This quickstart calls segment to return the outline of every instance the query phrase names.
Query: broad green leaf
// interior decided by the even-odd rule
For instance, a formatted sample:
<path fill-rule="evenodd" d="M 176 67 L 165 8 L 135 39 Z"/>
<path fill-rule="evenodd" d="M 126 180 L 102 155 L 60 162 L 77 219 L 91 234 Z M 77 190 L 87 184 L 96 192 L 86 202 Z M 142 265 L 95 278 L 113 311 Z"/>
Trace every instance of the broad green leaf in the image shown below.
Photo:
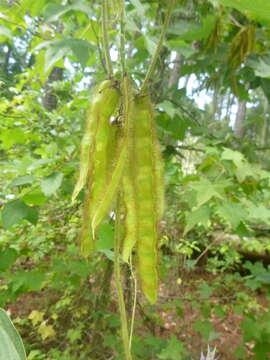
<path fill-rule="evenodd" d="M 194 22 L 185 20 L 179 20 L 172 25 L 169 29 L 169 32 L 176 35 L 180 36 L 181 40 L 188 41 L 192 41 L 196 40 L 207 39 L 213 29 L 215 25 L 216 20 L 216 16 L 210 15 L 205 18 L 202 19 L 202 24 L 198 24 L 198 22 Z"/>
<path fill-rule="evenodd" d="M 16 260 L 18 256 L 18 254 L 16 250 L 12 248 L 8 248 L 3 250 L 0 252 L 0 272 L 6 271 Z"/>
<path fill-rule="evenodd" d="M 0 36 L 6 37 L 7 38 L 12 39 L 12 34 L 10 30 L 11 29 L 9 29 L 2 25 L 0 25 Z"/>
<path fill-rule="evenodd" d="M 35 225 L 37 223 L 38 217 L 38 213 L 36 209 L 27 205 L 21 200 L 17 199 L 19 200 L 14 200 L 6 204 L 3 209 L 2 214 L 2 221 L 4 228 L 8 229 L 14 225 L 18 224 L 23 220 L 27 220 L 31 223 Z"/>
<path fill-rule="evenodd" d="M 213 324 L 209 321 L 205 320 L 197 320 L 195 324 L 194 329 L 200 332 L 204 339 L 205 337 L 206 341 L 207 339 L 208 341 L 212 334 L 215 334 Z"/>
<path fill-rule="evenodd" d="M 145 45 L 150 55 L 151 55 L 152 57 L 155 52 L 157 46 L 157 42 L 153 40 L 153 39 L 146 35 L 144 37 Z"/>
<path fill-rule="evenodd" d="M 114 246 L 114 234 L 112 225 L 104 223 L 104 224 L 101 225 L 99 230 L 98 233 L 99 235 L 97 240 L 96 245 L 97 250 L 109 250 L 113 248 Z"/>
<path fill-rule="evenodd" d="M 76 57 L 84 69 L 84 67 L 85 67 L 90 55 L 90 50 L 92 49 L 90 45 L 87 41 L 79 39 L 73 39 L 69 41 L 70 47 L 74 56 Z"/>
<path fill-rule="evenodd" d="M 142 4 L 140 0 L 131 0 L 132 5 L 134 6 L 139 16 L 142 18 L 145 16 L 145 10 L 146 10 L 148 6 Z"/>
<path fill-rule="evenodd" d="M 177 112 L 177 109 L 175 105 L 171 102 L 167 100 L 164 100 L 163 102 L 157 105 L 160 108 L 164 111 L 172 118 L 174 117 Z"/>
<path fill-rule="evenodd" d="M 210 208 L 207 206 L 202 206 L 197 209 L 191 212 L 187 212 L 185 217 L 186 219 L 186 225 L 184 231 L 184 235 L 190 231 L 193 227 L 197 225 L 201 225 L 205 228 L 207 228 L 209 224 L 209 221 L 211 213 Z"/>
<path fill-rule="evenodd" d="M 44 22 L 46 23 L 53 22 L 59 20 L 60 17 L 67 13 L 71 11 L 79 11 L 84 13 L 88 15 L 92 15 L 92 11 L 86 4 L 81 1 L 74 1 L 73 5 L 68 5 L 50 4 L 46 7 L 44 15 Z"/>
<path fill-rule="evenodd" d="M 50 337 L 54 337 L 55 335 L 55 330 L 54 330 L 52 325 L 48 325 L 45 321 L 38 327 L 38 332 L 41 336 L 43 340 L 44 340 Z"/>
<path fill-rule="evenodd" d="M 255 60 L 251 59 L 247 62 L 247 66 L 248 65 L 252 68 L 253 68 L 255 75 L 260 77 L 263 78 L 270 78 L 270 56 L 268 55 L 260 57 L 259 58 Z"/>
<path fill-rule="evenodd" d="M 52 195 L 58 190 L 61 185 L 63 178 L 63 173 L 57 172 L 54 173 L 42 179 L 41 183 L 41 187 L 42 191 L 46 196 L 50 196 Z"/>
<path fill-rule="evenodd" d="M 207 202 L 214 197 L 218 198 L 223 199 L 223 197 L 220 192 L 220 190 L 215 184 L 211 183 L 208 179 L 204 178 L 201 178 L 200 181 L 195 182 L 190 185 L 190 189 L 191 187 L 195 192 L 196 190 L 196 196 L 197 206 L 199 207 Z"/>
<path fill-rule="evenodd" d="M 19 128 L 15 128 L 13 129 L 6 129 L 1 131 L 0 140 L 2 141 L 2 145 L 5 150 L 7 150 L 11 148 L 14 144 L 22 144 L 26 142 L 27 138 L 26 134 Z"/>
<path fill-rule="evenodd" d="M 237 180 L 241 183 L 248 177 L 257 178 L 258 174 L 256 171 L 256 169 L 251 166 L 246 160 L 245 162 L 244 162 L 238 166 L 235 172 L 235 174 L 237 178 Z"/>
<path fill-rule="evenodd" d="M 246 15 L 247 16 L 252 18 L 256 18 L 260 20 L 265 20 L 270 23 L 270 2 L 263 0 L 259 0 L 253 1 L 255 0 L 218 0 L 220 4 L 227 6 L 229 6 L 235 8 Z"/>
<path fill-rule="evenodd" d="M 41 312 L 36 310 L 32 310 L 32 311 L 28 317 L 31 321 L 34 327 L 35 326 L 37 325 L 37 324 L 42 322 L 44 317 L 44 312 Z"/>
<path fill-rule="evenodd" d="M 228 160 L 232 161 L 235 165 L 236 167 L 235 174 L 237 178 L 240 183 L 244 181 L 247 177 L 256 177 L 257 175 L 256 171 L 255 170 L 246 160 L 243 154 L 237 151 L 226 148 L 225 148 L 223 152 L 222 151 L 221 159 L 224 160 Z"/>
<path fill-rule="evenodd" d="M 74 343 L 81 338 L 82 334 L 82 330 L 78 328 L 74 328 L 76 329 L 69 329 L 67 332 L 67 337 L 71 343 Z"/>
<path fill-rule="evenodd" d="M 10 187 L 20 186 L 22 185 L 31 184 L 35 181 L 35 177 L 31 175 L 24 175 L 26 176 L 21 176 L 14 179 L 12 181 L 10 185 Z"/>
<path fill-rule="evenodd" d="M 36 206 L 40 206 L 44 205 L 47 201 L 47 197 L 39 190 L 35 190 L 25 194 L 22 198 L 22 199 L 26 204 Z"/>
<path fill-rule="evenodd" d="M 4 310 L 0 308 L 0 360 L 26 360 L 26 355 L 24 347 L 21 338 L 10 319 Z"/>
<path fill-rule="evenodd" d="M 178 340 L 177 339 L 175 335 L 174 335 L 167 341 L 167 345 L 161 352 L 158 356 L 158 359 L 165 360 L 177 360 L 181 359 L 184 354 L 185 356 L 186 351 L 182 343 Z"/>
<path fill-rule="evenodd" d="M 47 0 L 41 0 L 37 1 L 29 0 L 24 0 L 20 2 L 20 6 L 25 12 L 29 13 L 33 16 L 35 16 L 39 15 L 43 8 L 46 4 Z"/>
<path fill-rule="evenodd" d="M 228 201 L 224 201 L 221 205 L 217 206 L 216 211 L 218 215 L 225 219 L 233 228 L 237 228 L 238 225 L 243 221 L 245 221 L 248 215 L 248 212 L 246 208 L 243 204 Z"/>
<path fill-rule="evenodd" d="M 90 55 L 90 50 L 93 49 L 88 41 L 80 39 L 62 39 L 56 40 L 45 41 L 41 43 L 32 50 L 35 52 L 39 51 L 47 47 L 45 54 L 45 72 L 49 71 L 54 64 L 60 60 L 64 60 L 64 57 L 72 55 L 76 57 L 82 66 L 85 67 Z"/>
<path fill-rule="evenodd" d="M 17 272 L 12 276 L 12 291 L 16 292 L 16 291 L 20 290 L 21 292 L 34 291 L 39 291 L 42 289 L 44 281 L 46 280 L 46 274 L 44 271 L 38 270 L 26 271 L 22 270 Z"/>
<path fill-rule="evenodd" d="M 14 344 L 11 340 L 6 331 L 4 331 L 0 326 L 0 360 L 19 360 L 21 359 L 16 349 Z"/>
<path fill-rule="evenodd" d="M 249 213 L 248 218 L 249 220 L 258 222 L 263 223 L 270 224 L 270 210 L 263 205 L 255 206 L 257 205 L 250 203 L 252 202 L 248 202 L 249 206 L 248 205 L 247 209 Z"/>
<path fill-rule="evenodd" d="M 229 160 L 233 161 L 233 162 L 237 167 L 241 166 L 243 162 L 245 159 L 243 154 L 238 151 L 232 150 L 228 148 L 224 148 L 224 150 L 221 155 L 221 159 L 224 160 Z"/>

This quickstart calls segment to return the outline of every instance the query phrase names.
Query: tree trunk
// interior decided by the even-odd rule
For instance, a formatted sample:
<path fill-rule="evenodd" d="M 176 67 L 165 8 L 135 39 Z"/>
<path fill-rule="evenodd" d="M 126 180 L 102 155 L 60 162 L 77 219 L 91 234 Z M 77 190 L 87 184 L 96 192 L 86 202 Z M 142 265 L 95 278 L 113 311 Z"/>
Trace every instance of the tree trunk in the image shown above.
<path fill-rule="evenodd" d="M 174 65 L 171 72 L 168 83 L 168 88 L 171 88 L 175 86 L 178 87 L 179 75 L 182 63 L 181 54 L 177 53 L 177 54 L 174 61 Z"/>
<path fill-rule="evenodd" d="M 57 108 L 57 97 L 53 88 L 52 85 L 55 81 L 62 80 L 63 76 L 63 68 L 58 67 L 54 67 L 51 72 L 46 82 L 44 87 L 45 91 L 45 95 L 43 99 L 43 105 L 46 110 L 51 111 Z"/>
<path fill-rule="evenodd" d="M 238 107 L 235 121 L 234 128 L 234 133 L 235 135 L 238 139 L 242 139 L 244 135 L 244 127 L 246 112 L 246 101 L 239 101 L 238 103 Z"/>

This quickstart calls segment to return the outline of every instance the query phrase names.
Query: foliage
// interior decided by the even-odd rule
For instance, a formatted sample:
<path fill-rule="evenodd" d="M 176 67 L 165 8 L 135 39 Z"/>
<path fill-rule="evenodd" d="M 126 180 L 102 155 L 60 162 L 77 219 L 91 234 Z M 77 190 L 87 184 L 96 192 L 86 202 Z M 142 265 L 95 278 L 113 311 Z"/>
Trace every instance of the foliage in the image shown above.
<path fill-rule="evenodd" d="M 270 227 L 269 156 L 269 6 L 266 2 L 218 0 L 204 1 L 185 0 L 177 2 L 150 88 L 165 165 L 166 195 L 165 215 L 160 225 L 162 236 L 160 240 L 160 297 L 156 306 L 145 303 L 138 290 L 135 327 L 132 351 L 136 359 L 199 359 L 201 353 L 205 353 L 209 343 L 221 359 L 251 359 L 265 360 L 269 353 L 269 231 Z M 100 1 L 1 1 L 0 50 L 0 185 L 1 226 L 0 235 L 0 305 L 8 310 L 23 339 L 29 359 L 123 359 L 118 333 L 120 321 L 116 311 L 112 265 L 114 257 L 114 218 L 105 218 L 98 231 L 96 256 L 90 260 L 80 258 L 77 241 L 82 222 L 80 205 L 84 197 L 83 190 L 72 205 L 71 198 L 77 175 L 80 143 L 89 101 L 96 85 L 106 78 L 102 49 Z M 166 1 L 126 0 L 126 43 L 127 69 L 136 85 L 140 87 L 157 44 L 167 7 Z M 120 1 L 110 1 L 109 38 L 114 69 L 121 70 L 121 62 L 117 47 L 119 41 Z M 123 273 L 128 314 L 131 315 L 133 287 L 130 272 Z M 237 345 L 228 335 L 232 323 Z M 239 117 L 242 122 L 240 134 L 235 131 Z M 241 118 L 240 104 L 245 104 L 245 116 Z"/>

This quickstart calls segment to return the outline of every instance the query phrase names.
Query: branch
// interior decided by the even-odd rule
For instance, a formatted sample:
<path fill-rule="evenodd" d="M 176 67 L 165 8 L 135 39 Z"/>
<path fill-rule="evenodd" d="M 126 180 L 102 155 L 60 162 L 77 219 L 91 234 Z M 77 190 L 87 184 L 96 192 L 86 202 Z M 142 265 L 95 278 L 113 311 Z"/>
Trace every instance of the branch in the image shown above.
<path fill-rule="evenodd" d="M 157 45 L 156 49 L 151 61 L 147 72 L 141 88 L 141 93 L 143 93 L 147 90 L 149 82 L 151 79 L 155 70 L 156 64 L 157 63 L 164 40 L 167 30 L 171 17 L 175 4 L 175 0 L 171 0 L 169 6 L 164 23 L 160 37 L 159 41 Z"/>
<path fill-rule="evenodd" d="M 110 52 L 108 36 L 108 0 L 102 0 L 102 30 L 103 46 L 105 58 L 107 72 L 110 79 L 111 78 L 113 74 L 113 69 L 111 60 L 110 56 Z"/>
<path fill-rule="evenodd" d="M 191 146 L 179 145 L 177 145 L 178 150 L 179 149 L 191 151 L 202 152 L 204 153 L 205 151 L 203 149 L 195 148 Z"/>

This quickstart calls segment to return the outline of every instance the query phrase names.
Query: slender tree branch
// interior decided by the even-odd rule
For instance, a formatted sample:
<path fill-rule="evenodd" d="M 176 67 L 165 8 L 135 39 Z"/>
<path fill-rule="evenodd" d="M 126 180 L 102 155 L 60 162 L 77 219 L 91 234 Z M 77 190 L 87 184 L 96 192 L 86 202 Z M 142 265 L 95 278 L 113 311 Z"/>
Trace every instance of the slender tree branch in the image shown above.
<path fill-rule="evenodd" d="M 195 148 L 191 146 L 179 145 L 177 145 L 177 149 L 184 150 L 199 152 L 203 152 L 204 153 L 205 151 L 203 149 Z"/>
<path fill-rule="evenodd" d="M 105 72 L 107 71 L 106 69 L 106 65 L 104 61 L 100 44 L 100 40 L 98 35 L 93 24 L 92 20 L 90 20 L 90 25 L 94 34 L 94 35 L 96 39 L 97 45 L 100 61 Z"/>
<path fill-rule="evenodd" d="M 147 72 L 141 88 L 141 93 L 144 93 L 147 89 L 150 81 L 153 75 L 159 56 L 164 41 L 168 26 L 170 22 L 171 17 L 175 4 L 175 0 L 171 0 L 168 9 L 164 23 L 160 37 L 159 41 L 156 48 L 155 52 L 152 58 Z"/>
<path fill-rule="evenodd" d="M 102 29 L 103 47 L 106 65 L 106 67 L 109 78 L 111 78 L 113 74 L 113 69 L 110 54 L 109 42 L 108 35 L 108 0 L 102 0 Z"/>
<path fill-rule="evenodd" d="M 121 9 L 120 28 L 120 57 L 122 73 L 122 77 L 126 75 L 126 68 L 125 49 L 125 0 L 121 0 Z"/>

